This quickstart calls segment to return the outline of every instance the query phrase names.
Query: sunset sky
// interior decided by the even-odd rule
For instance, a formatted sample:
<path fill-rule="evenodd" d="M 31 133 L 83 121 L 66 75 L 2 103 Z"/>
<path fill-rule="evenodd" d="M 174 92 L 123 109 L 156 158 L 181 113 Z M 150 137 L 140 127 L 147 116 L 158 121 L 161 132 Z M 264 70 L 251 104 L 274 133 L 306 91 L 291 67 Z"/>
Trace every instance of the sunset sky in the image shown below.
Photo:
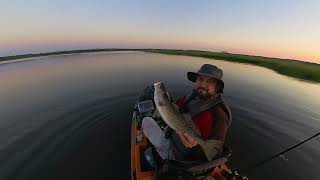
<path fill-rule="evenodd" d="M 71 0 L 67 1 L 57 0 L 31 0 L 27 1 L 9 0 L 0 0 L 0 56 L 74 49 L 99 48 L 159 48 L 192 49 L 216 51 L 225 51 L 236 53 L 295 59 L 320 63 L 320 1 L 314 0 L 273 0 L 263 1 L 243 0 L 239 1 L 233 0 L 196 0 L 192 1 L 182 0 L 134 0 L 120 1 L 113 0 L 103 1 L 93 0 L 81 1 Z"/>

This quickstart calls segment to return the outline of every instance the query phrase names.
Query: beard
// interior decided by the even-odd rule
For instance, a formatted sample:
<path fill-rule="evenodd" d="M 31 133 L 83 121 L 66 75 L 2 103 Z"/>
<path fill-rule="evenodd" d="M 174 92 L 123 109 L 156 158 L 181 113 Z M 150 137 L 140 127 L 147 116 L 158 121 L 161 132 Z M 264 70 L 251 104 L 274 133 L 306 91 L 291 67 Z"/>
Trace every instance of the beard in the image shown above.
<path fill-rule="evenodd" d="M 211 96 L 212 98 L 212 94 L 209 93 L 207 89 L 200 87 L 196 89 L 197 95 L 201 100 L 205 100 L 210 98 Z"/>

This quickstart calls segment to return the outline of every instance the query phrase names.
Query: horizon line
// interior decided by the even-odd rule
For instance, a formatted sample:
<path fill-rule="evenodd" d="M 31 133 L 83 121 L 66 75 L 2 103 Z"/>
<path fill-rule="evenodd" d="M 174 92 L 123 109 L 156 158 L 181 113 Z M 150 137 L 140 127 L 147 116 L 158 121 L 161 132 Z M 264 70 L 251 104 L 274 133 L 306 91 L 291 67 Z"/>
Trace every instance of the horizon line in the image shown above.
<path fill-rule="evenodd" d="M 88 48 L 84 49 L 76 49 L 66 50 L 50 51 L 38 53 L 30 53 L 13 55 L 5 56 L 0 56 L 0 61 L 8 61 L 22 59 L 34 57 L 46 56 L 59 55 L 67 54 L 86 53 L 93 52 L 114 51 L 133 51 L 154 50 L 159 50 L 188 51 L 195 51 L 208 52 L 215 53 L 228 54 L 246 56 L 253 57 L 257 57 L 264 58 L 281 60 L 286 61 L 293 61 L 312 64 L 319 65 L 320 65 L 320 63 L 312 62 L 299 59 L 282 58 L 266 56 L 258 55 L 243 54 L 239 53 L 234 53 L 227 51 L 211 51 L 207 50 L 191 49 L 174 49 L 154 48 Z M 31 57 L 26 57 L 26 56 L 30 56 Z"/>

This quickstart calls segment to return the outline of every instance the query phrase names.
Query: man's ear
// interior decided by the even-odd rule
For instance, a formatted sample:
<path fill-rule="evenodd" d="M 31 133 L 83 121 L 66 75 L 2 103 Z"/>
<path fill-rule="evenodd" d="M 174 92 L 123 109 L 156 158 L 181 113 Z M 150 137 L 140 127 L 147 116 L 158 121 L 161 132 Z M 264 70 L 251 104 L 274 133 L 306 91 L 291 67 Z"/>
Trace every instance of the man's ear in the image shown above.
<path fill-rule="evenodd" d="M 219 92 L 220 88 L 220 85 L 217 81 L 216 86 L 216 90 L 214 91 Z"/>

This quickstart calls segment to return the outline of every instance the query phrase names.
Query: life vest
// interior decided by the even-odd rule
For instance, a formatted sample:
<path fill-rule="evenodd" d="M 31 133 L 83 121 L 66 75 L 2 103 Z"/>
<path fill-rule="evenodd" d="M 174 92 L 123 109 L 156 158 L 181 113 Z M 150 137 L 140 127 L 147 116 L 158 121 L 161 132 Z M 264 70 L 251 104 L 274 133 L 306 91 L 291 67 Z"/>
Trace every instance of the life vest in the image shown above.
<path fill-rule="evenodd" d="M 197 115 L 202 112 L 207 111 L 211 109 L 215 106 L 217 105 L 221 105 L 222 108 L 227 115 L 228 117 L 228 123 L 230 126 L 232 119 L 232 115 L 230 109 L 223 98 L 221 93 L 217 94 L 216 94 L 214 99 L 210 99 L 206 101 L 200 105 L 196 105 L 196 107 L 193 107 L 192 111 L 190 111 L 187 107 L 187 105 L 196 97 L 196 93 L 195 89 L 192 93 L 185 98 L 183 104 L 179 108 L 180 113 L 187 113 L 193 118 Z"/>

